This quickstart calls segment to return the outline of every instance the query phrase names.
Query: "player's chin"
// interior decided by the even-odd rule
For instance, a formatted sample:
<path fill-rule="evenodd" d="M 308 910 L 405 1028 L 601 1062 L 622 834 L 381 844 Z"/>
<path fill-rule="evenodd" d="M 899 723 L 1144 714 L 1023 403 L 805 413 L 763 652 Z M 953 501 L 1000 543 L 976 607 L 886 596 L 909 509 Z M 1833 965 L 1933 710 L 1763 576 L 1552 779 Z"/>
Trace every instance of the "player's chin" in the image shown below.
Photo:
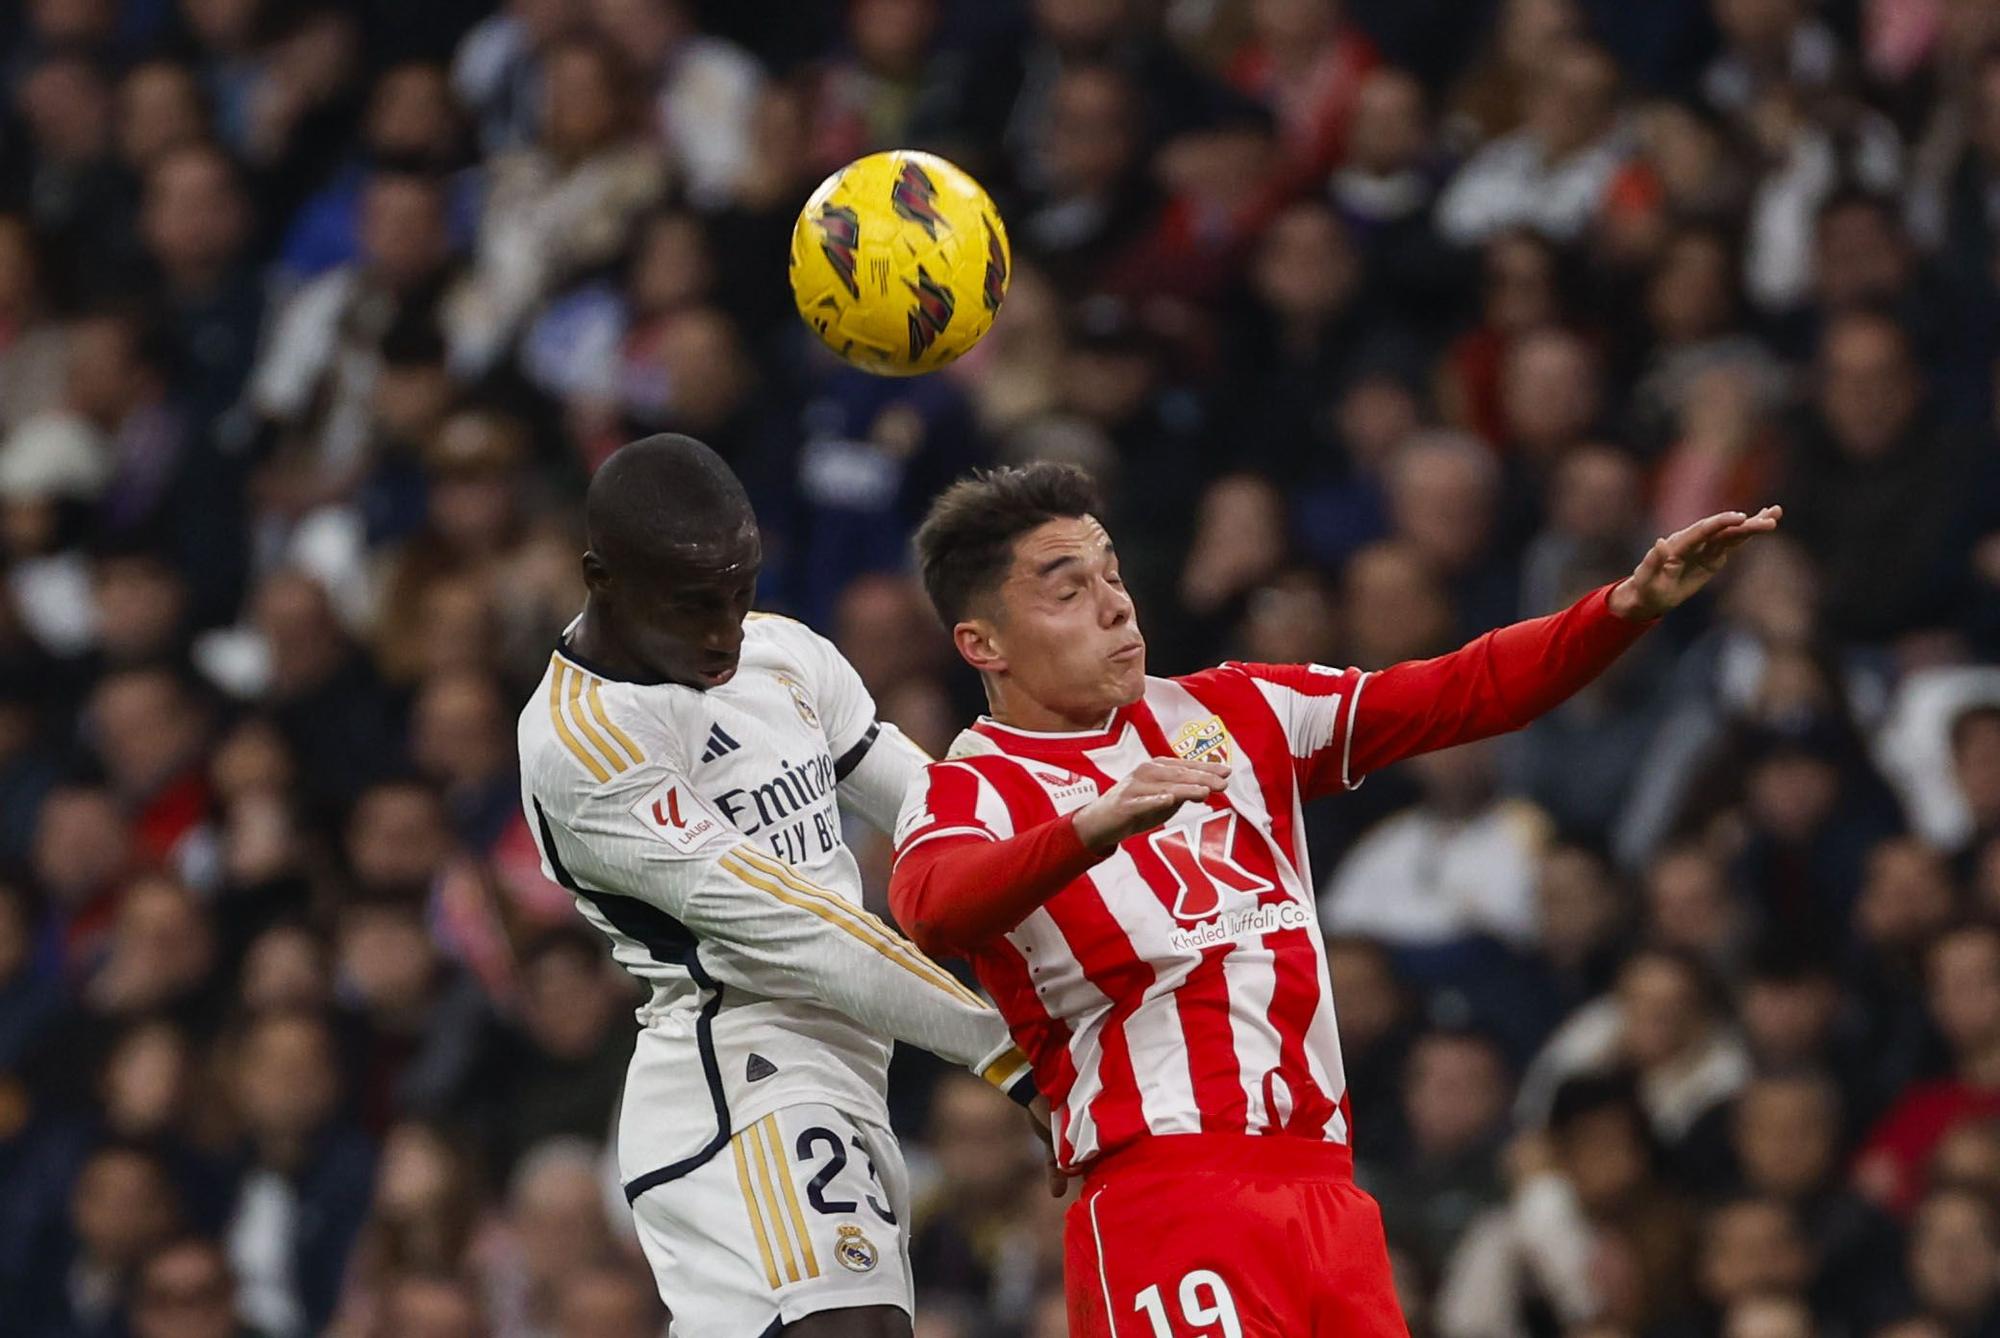
<path fill-rule="evenodd" d="M 1142 649 L 1137 655 L 1113 661 L 1111 678 L 1107 686 L 1114 708 L 1132 704 L 1143 696 L 1145 687 L 1146 662 L 1144 653 Z"/>

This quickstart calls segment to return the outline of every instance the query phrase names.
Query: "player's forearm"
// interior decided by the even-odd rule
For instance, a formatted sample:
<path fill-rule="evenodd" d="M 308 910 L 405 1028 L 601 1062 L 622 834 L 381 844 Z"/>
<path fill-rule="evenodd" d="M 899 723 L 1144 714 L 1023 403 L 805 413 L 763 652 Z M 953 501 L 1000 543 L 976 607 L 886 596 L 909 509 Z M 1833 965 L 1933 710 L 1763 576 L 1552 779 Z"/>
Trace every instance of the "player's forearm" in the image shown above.
<path fill-rule="evenodd" d="M 1357 775 L 1407 756 L 1481 739 L 1520 728 L 1561 703 L 1602 673 L 1654 623 L 1628 619 L 1612 611 L 1613 585 L 1591 592 L 1563 611 L 1490 631 L 1458 650 L 1434 659 L 1397 664 L 1367 678 L 1353 745 L 1354 768 Z"/>
<path fill-rule="evenodd" d="M 941 956 L 961 955 L 1014 928 L 1037 908 L 1112 852 L 1086 848 L 1069 817 L 1051 820 L 1005 840 L 995 841 L 972 837 L 942 837 L 906 848 L 898 860 L 889 887 L 890 904 L 901 926 L 924 951 Z"/>
<path fill-rule="evenodd" d="M 747 845 L 739 845 L 716 860 L 718 877 L 690 907 L 689 925 L 701 939 L 700 958 L 718 982 L 766 996 L 812 1000 L 843 1014 L 869 1030 L 917 1046 L 966 1067 L 1021 1099 L 1033 1094 L 1026 1067 L 997 1012 L 979 996 L 878 918 Z"/>

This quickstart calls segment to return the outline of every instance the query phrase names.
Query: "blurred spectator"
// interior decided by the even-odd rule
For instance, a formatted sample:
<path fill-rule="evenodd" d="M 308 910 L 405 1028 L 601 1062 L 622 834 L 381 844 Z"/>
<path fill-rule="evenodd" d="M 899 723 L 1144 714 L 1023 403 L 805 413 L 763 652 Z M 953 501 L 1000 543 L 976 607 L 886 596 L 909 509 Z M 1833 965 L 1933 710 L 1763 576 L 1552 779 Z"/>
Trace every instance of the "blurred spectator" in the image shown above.
<path fill-rule="evenodd" d="M 1996 1228 L 1991 1203 L 1968 1191 L 1947 1189 L 1930 1196 L 1919 1208 L 1910 1231 L 1907 1268 L 1911 1289 L 1919 1311 L 1948 1332 L 1982 1332 L 2000 1318 L 2000 1228 Z"/>
<path fill-rule="evenodd" d="M 1235 87 L 1266 102 L 1278 114 L 1289 173 L 1305 180 L 1318 180 L 1346 157 L 1365 77 L 1380 59 L 1371 40 L 1346 17 L 1341 0 L 1259 0 L 1251 6 L 1252 35 L 1237 49 L 1224 75 Z"/>
<path fill-rule="evenodd" d="M 1472 1219 L 1505 1199 L 1498 1163 L 1510 1099 L 1510 1078 L 1503 1055 L 1492 1039 L 1470 1032 L 1432 1031 L 1419 1038 L 1411 1051 L 1401 1094 L 1409 1149 L 1395 1160 L 1367 1158 L 1361 1162 L 1360 1181 L 1383 1205 L 1384 1228 L 1392 1247 L 1410 1250 L 1427 1275 L 1436 1275 Z"/>
<path fill-rule="evenodd" d="M 109 1142 L 92 1151 L 79 1168 L 69 1199 L 67 1234 L 57 1253 L 37 1260 L 10 1288 L 27 1334 L 76 1335 L 81 1338 L 120 1334 L 124 1308 L 132 1298 L 143 1260 L 178 1229 L 180 1212 L 176 1192 L 160 1160 L 140 1145 Z"/>
<path fill-rule="evenodd" d="M 351 1103 L 365 1129 L 379 1137 L 400 1113 L 435 1117 L 464 1101 L 481 1057 L 488 1016 L 484 997 L 470 978 L 440 959 L 427 933 L 420 903 L 354 899 L 341 908 L 337 930 L 335 989 L 344 1002 L 347 1060 L 354 1087 Z"/>
<path fill-rule="evenodd" d="M 558 1301 L 553 1327 L 554 1338 L 657 1338 L 665 1320 L 649 1279 L 643 1272 L 628 1267 L 587 1267 L 565 1282 Z"/>
<path fill-rule="evenodd" d="M 1322 920 L 1329 933 L 1366 933 L 1400 948 L 1407 963 L 1466 945 L 1469 940 L 1488 935 L 1522 946 L 1532 942 L 1538 929 L 1534 898 L 1534 867 L 1547 834 L 1546 819 L 1529 804 L 1497 796 L 1491 745 L 1473 744 L 1423 756 L 1415 764 L 1424 787 L 1424 802 L 1368 833 L 1333 873 L 1322 893 Z"/>
<path fill-rule="evenodd" d="M 383 771 L 392 746 L 387 706 L 373 669 L 340 628 L 324 588 L 302 573 L 278 573 L 266 579 L 260 588 L 254 617 L 268 656 L 268 702 L 274 722 L 300 766 L 307 798 L 333 806 L 348 802 L 372 778 Z"/>
<path fill-rule="evenodd" d="M 17 213 L 0 213 L 0 427 L 10 434 L 26 420 L 58 407 L 65 348 L 61 330 L 50 317 L 50 274 L 30 220 Z"/>
<path fill-rule="evenodd" d="M 1722 1003 L 1710 974 L 1696 958 L 1673 950 L 1655 947 L 1642 950 L 1627 961 L 1611 994 L 1578 1011 L 1553 1037 L 1522 1080 L 1521 1115 L 1531 1124 L 1543 1118 L 1564 1082 L 1578 1075 L 1628 1070 L 1636 1076 L 1637 1089 L 1654 1136 L 1670 1148 L 1684 1141 L 1707 1112 L 1731 1098 L 1749 1077 L 1749 1061 L 1739 1038 L 1718 1011 Z"/>
<path fill-rule="evenodd" d="M 639 119 L 628 71 L 607 45 L 580 37 L 565 37 L 548 47 L 540 63 L 540 126 L 534 143 L 495 159 L 476 249 L 476 282 L 483 315 L 504 337 L 563 280 L 615 258 L 634 219 L 657 198 L 667 183 L 665 168 L 656 150 L 638 137 Z"/>
<path fill-rule="evenodd" d="M 313 1014 L 280 1012 L 257 1016 L 244 1028 L 234 1062 L 231 1091 L 245 1139 L 242 1172 L 224 1237 L 233 1267 L 241 1282 L 240 1312 L 273 1338 L 320 1333 L 333 1313 L 347 1253 L 366 1215 L 375 1155 L 370 1142 L 338 1116 L 341 1098 L 336 1049 L 326 1022 Z"/>
<path fill-rule="evenodd" d="M 1960 1123 L 2000 1113 L 2000 993 L 2000 931 L 1980 922 L 1946 932 L 1932 942 L 1924 957 L 1928 1012 L 1949 1048 L 1952 1069 L 1948 1076 L 1911 1085 L 1875 1126 L 1856 1157 L 1856 1187 L 1890 1212 L 1908 1213 L 1921 1191 L 1920 1172 L 1941 1139 Z"/>
<path fill-rule="evenodd" d="M 286 275 L 303 282 L 358 259 L 362 244 L 363 200 L 372 171 L 396 166 L 440 175 L 448 181 L 448 230 L 455 250 L 469 244 L 477 221 L 479 201 L 473 176 L 457 172 L 463 160 L 464 126 L 444 69 L 428 61 L 411 61 L 388 68 L 376 79 L 360 128 L 359 152 L 301 205 L 282 241 L 279 260 Z"/>
<path fill-rule="evenodd" d="M 218 419 L 235 405 L 252 367 L 263 313 L 263 296 L 247 261 L 252 217 L 232 163 L 216 149 L 190 145 L 160 154 L 148 170 L 140 217 L 142 238 L 149 259 L 159 270 L 172 336 L 189 364 L 178 377 L 191 432 L 200 435 L 213 429 Z"/>
<path fill-rule="evenodd" d="M 195 1236 L 167 1243 L 151 1254 L 140 1269 L 130 1310 L 132 1338 L 262 1338 L 257 1332 L 238 1323 L 235 1312 L 236 1285 L 223 1252 L 212 1242 Z"/>
<path fill-rule="evenodd" d="M 481 1240 L 476 1265 L 486 1309 L 497 1338 L 521 1338 L 548 1330 L 567 1284 L 610 1253 L 611 1243 L 594 1145 L 562 1137 L 537 1146 L 511 1174 L 503 1228 Z"/>
<path fill-rule="evenodd" d="M 932 1279 L 932 1295 L 958 1300 L 972 1310 L 1014 1318 L 1024 1310 L 1034 1290 L 1037 1252 L 1022 1205 L 1028 1196 L 1043 1193 L 1032 1136 L 1024 1136 L 1017 1114 L 995 1099 L 992 1089 L 961 1074 L 946 1074 L 933 1089 L 927 1136 L 938 1162 L 937 1182 L 916 1211 L 911 1240 L 912 1266 Z"/>
<path fill-rule="evenodd" d="M 1447 240 L 1472 246 L 1512 227 L 1529 226 L 1561 242 L 1577 240 L 1599 217 L 1620 190 L 1635 188 L 1625 174 L 1630 149 L 1618 123 L 1619 74 L 1605 51 L 1573 39 L 1553 44 L 1526 95 L 1523 127 L 1492 142 L 1469 159 L 1438 200 L 1438 226 Z"/>
<path fill-rule="evenodd" d="M 726 201 L 751 155 L 752 122 L 764 82 L 762 69 L 750 55 L 726 39 L 699 30 L 695 7 L 686 0 L 592 0 L 590 13 L 597 28 L 631 63 L 642 89 L 653 92 L 656 133 L 684 173 L 690 198 L 706 208 Z"/>
<path fill-rule="evenodd" d="M 611 976 L 595 942 L 581 926 L 565 925 L 538 938 L 522 953 L 519 1019 L 488 1048 L 485 1071 L 474 1088 L 496 1162 L 503 1172 L 538 1145 L 554 1139 L 603 1139 L 617 1105 L 632 1047 L 630 997 Z"/>
<path fill-rule="evenodd" d="M 1687 1211 L 1655 1174 L 1655 1152 L 1645 1116 L 1629 1084 L 1616 1079 L 1578 1079 L 1564 1085 L 1555 1095 L 1547 1135 L 1526 1134 L 1506 1154 L 1511 1194 L 1506 1204 L 1473 1222 L 1448 1266 L 1438 1294 L 1437 1332 L 1447 1335 L 1508 1335 L 1528 1333 L 1529 1313 L 1544 1306 L 1568 1327 L 1602 1317 L 1630 1329 L 1675 1313 L 1692 1240 Z"/>

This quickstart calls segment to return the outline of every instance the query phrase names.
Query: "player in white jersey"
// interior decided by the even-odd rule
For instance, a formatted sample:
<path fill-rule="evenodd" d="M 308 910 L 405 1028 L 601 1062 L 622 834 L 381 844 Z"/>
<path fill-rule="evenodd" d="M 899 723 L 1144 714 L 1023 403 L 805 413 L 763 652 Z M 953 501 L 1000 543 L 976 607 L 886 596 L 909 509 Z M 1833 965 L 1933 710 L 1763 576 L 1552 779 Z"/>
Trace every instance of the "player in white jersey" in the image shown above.
<path fill-rule="evenodd" d="M 586 503 L 588 600 L 518 722 L 524 806 L 550 876 L 576 894 L 581 912 L 611 939 L 615 960 L 650 986 L 621 1111 L 617 1151 L 627 1197 L 676 1334 L 696 1338 L 888 1338 L 911 1333 L 907 1176 L 888 1125 L 884 1088 L 893 1039 L 911 1042 L 964 1065 L 1024 1103 L 1035 1099 L 1028 1065 L 991 1007 L 861 906 L 857 866 L 840 833 L 841 801 L 886 831 L 928 758 L 891 725 L 880 724 L 860 678 L 830 644 L 797 622 L 748 613 L 762 551 L 745 492 L 718 455 L 688 437 L 658 436 L 623 447 L 594 476 Z"/>

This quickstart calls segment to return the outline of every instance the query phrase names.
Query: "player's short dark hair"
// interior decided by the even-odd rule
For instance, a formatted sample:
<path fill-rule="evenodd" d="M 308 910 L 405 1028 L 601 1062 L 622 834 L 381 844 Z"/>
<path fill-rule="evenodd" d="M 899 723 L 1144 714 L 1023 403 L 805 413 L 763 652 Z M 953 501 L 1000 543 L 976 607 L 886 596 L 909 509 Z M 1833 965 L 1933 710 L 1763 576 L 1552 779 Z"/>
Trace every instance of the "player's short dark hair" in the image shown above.
<path fill-rule="evenodd" d="M 1100 509 L 1099 491 L 1088 473 L 1074 465 L 1038 461 L 1029 465 L 978 471 L 950 486 L 935 499 L 917 532 L 915 546 L 922 580 L 934 609 L 948 628 L 962 620 L 971 604 L 999 587 L 1011 563 L 1016 539 L 1050 520 L 1095 515 Z"/>

